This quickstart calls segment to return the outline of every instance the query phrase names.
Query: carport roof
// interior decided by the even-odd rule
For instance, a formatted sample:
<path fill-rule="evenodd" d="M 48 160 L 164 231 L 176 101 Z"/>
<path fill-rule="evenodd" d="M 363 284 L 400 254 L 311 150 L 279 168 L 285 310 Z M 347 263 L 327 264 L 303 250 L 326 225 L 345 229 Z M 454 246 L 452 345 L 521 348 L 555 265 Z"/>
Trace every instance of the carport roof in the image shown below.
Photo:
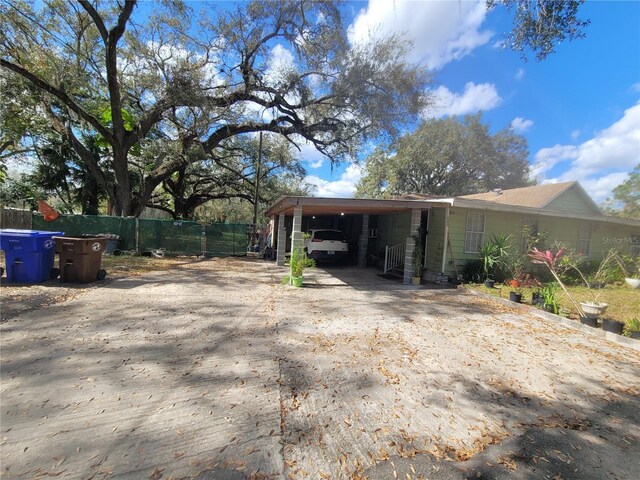
<path fill-rule="evenodd" d="M 331 215 L 340 213 L 349 214 L 381 214 L 405 211 L 417 208 L 425 209 L 435 205 L 444 206 L 452 206 L 453 198 L 436 197 L 428 199 L 395 199 L 391 200 L 371 199 L 337 198 L 308 197 L 302 196 L 286 196 L 279 199 L 267 210 L 266 217 L 279 214 L 292 215 L 294 207 L 302 207 L 304 215 Z"/>

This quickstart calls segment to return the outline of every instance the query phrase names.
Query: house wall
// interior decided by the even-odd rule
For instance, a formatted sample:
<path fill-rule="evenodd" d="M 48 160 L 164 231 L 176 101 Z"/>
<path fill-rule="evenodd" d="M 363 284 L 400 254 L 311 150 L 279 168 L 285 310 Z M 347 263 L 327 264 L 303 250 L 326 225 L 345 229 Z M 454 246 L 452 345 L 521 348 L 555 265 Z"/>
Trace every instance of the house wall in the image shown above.
<path fill-rule="evenodd" d="M 427 238 L 427 258 L 426 265 L 427 271 L 436 272 L 440 272 L 442 256 L 444 245 L 445 208 L 432 208 L 429 213 L 429 226 Z"/>
<path fill-rule="evenodd" d="M 377 219 L 378 237 L 369 239 L 367 253 L 376 256 L 380 255 L 384 256 L 384 252 L 385 246 L 392 246 L 405 241 L 410 234 L 409 229 L 410 229 L 411 213 L 398 213 L 396 214 L 377 215 Z"/>
<path fill-rule="evenodd" d="M 595 214 L 594 210 L 585 200 L 583 195 L 574 187 L 566 191 L 546 205 L 544 208 L 550 210 L 565 211 L 582 214 Z"/>
<path fill-rule="evenodd" d="M 619 247 L 625 253 L 630 253 L 633 242 L 640 242 L 640 227 L 618 225 L 602 222 L 556 217 L 536 216 L 485 210 L 485 220 L 484 241 L 488 241 L 495 235 L 510 234 L 512 248 L 520 249 L 522 244 L 522 227 L 537 220 L 539 232 L 549 232 L 548 243 L 559 242 L 572 249 L 577 249 L 579 230 L 584 223 L 591 229 L 591 258 L 600 259 L 612 248 Z M 478 253 L 465 253 L 466 218 L 469 211 L 479 212 L 483 211 L 453 207 L 450 212 L 449 223 L 449 237 L 450 247 L 446 264 L 446 274 L 462 273 L 466 261 L 480 258 Z M 430 223 L 427 252 L 427 267 L 429 271 L 440 272 L 444 235 L 444 209 L 434 209 Z"/>

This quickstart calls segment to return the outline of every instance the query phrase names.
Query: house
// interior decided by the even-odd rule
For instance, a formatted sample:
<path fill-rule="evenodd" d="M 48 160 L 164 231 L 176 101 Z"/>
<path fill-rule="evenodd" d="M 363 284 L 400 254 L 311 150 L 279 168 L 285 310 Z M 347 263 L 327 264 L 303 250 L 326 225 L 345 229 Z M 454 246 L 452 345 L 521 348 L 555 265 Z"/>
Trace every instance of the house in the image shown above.
<path fill-rule="evenodd" d="M 303 197 L 282 197 L 271 206 L 266 213 L 271 219 L 272 245 L 277 254 L 277 263 L 283 266 L 285 253 L 291 249 L 291 245 L 302 245 L 304 232 L 312 228 L 337 228 L 343 231 L 349 240 L 357 264 L 362 267 L 378 262 L 385 271 L 394 268 L 402 270 L 405 283 L 409 283 L 413 272 L 412 258 L 414 243 L 413 237 L 422 222 L 426 223 L 425 254 L 426 280 L 443 281 L 462 272 L 466 261 L 479 258 L 479 251 L 484 242 L 494 235 L 512 234 L 512 244 L 521 244 L 524 225 L 535 231 L 548 233 L 548 241 L 559 241 L 588 257 L 599 259 L 609 250 L 615 247 L 629 254 L 640 255 L 640 221 L 606 216 L 577 182 L 564 182 L 453 197 L 442 197 L 430 195 L 409 195 L 391 200 Z"/>

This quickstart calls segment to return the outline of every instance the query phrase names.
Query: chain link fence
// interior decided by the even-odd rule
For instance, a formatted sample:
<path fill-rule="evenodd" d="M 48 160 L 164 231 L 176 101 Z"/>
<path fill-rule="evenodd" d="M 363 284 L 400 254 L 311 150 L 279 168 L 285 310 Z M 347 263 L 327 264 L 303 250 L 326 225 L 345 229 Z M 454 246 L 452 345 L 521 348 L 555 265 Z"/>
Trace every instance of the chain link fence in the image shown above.
<path fill-rule="evenodd" d="M 143 252 L 160 250 L 169 255 L 216 256 L 231 256 L 246 255 L 249 240 L 247 224 L 202 223 L 182 220 L 142 219 L 105 216 L 71 215 L 62 215 L 55 220 L 46 222 L 41 214 L 32 214 L 32 228 L 36 230 L 55 231 L 62 231 L 68 236 L 76 236 L 86 234 L 114 234 L 120 237 L 119 249 Z"/>

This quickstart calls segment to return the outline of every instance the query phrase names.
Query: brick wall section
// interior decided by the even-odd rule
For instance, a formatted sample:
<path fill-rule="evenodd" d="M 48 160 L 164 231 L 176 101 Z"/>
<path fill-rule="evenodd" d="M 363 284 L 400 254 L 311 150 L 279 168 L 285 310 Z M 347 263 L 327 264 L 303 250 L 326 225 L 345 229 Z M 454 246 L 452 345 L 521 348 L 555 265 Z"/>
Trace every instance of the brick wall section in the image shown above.
<path fill-rule="evenodd" d="M 358 248 L 358 267 L 366 267 L 366 256 L 368 247 L 369 229 L 369 214 L 362 214 L 362 227 L 361 232 L 359 237 Z"/>
<path fill-rule="evenodd" d="M 297 206 L 294 210 L 292 233 L 291 240 L 292 238 L 292 251 L 296 248 L 303 248 L 304 244 L 303 232 L 301 231 L 302 225 L 302 208 Z"/>
<path fill-rule="evenodd" d="M 277 244 L 277 260 L 276 262 L 278 266 L 284 266 L 285 262 L 286 244 L 286 238 L 285 215 L 280 213 L 278 219 Z"/>
<path fill-rule="evenodd" d="M 417 232 L 416 232 L 420 225 L 421 215 L 421 209 L 412 209 L 411 214 L 411 221 L 409 235 L 406 240 L 405 259 L 403 281 L 404 284 L 410 284 L 414 272 L 413 263 L 413 255 L 415 244 L 413 237 Z"/>

